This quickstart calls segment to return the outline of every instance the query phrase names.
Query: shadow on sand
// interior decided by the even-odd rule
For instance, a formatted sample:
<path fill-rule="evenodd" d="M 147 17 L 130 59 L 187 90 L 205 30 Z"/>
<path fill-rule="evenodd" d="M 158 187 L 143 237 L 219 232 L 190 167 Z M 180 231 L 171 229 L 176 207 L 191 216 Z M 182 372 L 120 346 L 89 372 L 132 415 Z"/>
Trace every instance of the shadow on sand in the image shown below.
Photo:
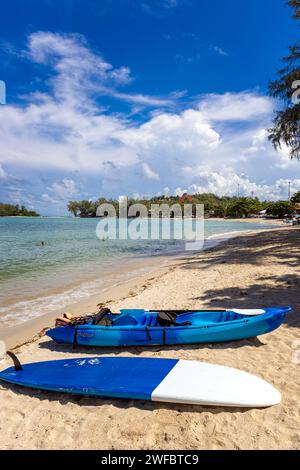
<path fill-rule="evenodd" d="M 265 233 L 258 233 L 254 235 L 239 235 L 239 245 L 237 249 L 235 238 L 229 239 L 226 243 L 226 247 L 224 250 L 224 244 L 220 244 L 213 248 L 205 251 L 206 256 L 202 259 L 195 259 L 185 266 L 188 269 L 197 267 L 202 268 L 207 265 L 218 265 L 224 263 L 235 265 L 251 264 L 256 265 L 260 265 L 265 257 L 269 256 L 273 257 L 274 261 L 279 264 L 283 264 L 286 266 L 299 267 L 300 263 L 300 253 L 295 241 L 295 236 L 299 238 L 300 244 L 300 229 L 284 229 L 280 231 L 268 231 L 268 238 Z"/>
<path fill-rule="evenodd" d="M 208 412 L 215 415 L 226 412 L 229 413 L 245 413 L 253 408 L 214 406 L 207 406 L 160 402 L 154 402 L 146 400 L 123 399 L 78 395 L 72 395 L 67 393 L 63 394 L 59 392 L 27 388 L 17 385 L 1 382 L 0 383 L 0 387 L 11 391 L 17 395 L 37 398 L 42 401 L 53 402 L 57 402 L 63 405 L 70 404 L 87 407 L 99 407 L 109 405 L 122 409 L 127 409 L 134 407 L 144 411 L 153 411 L 162 409 L 171 411 L 195 413 Z"/>
<path fill-rule="evenodd" d="M 251 264 L 259 266 L 269 262 L 267 257 L 272 257 L 272 262 L 276 264 L 300 268 L 300 252 L 294 238 L 299 237 L 300 246 L 300 229 L 290 229 L 275 232 L 268 232 L 268 238 L 259 233 L 252 236 L 239 236 L 240 243 L 238 250 L 233 239 L 228 242 L 225 251 L 222 245 L 216 247 L 212 250 L 207 251 L 205 257 L 192 260 L 181 264 L 181 269 L 197 269 L 202 270 L 213 265 L 219 266 L 223 264 L 235 266 L 237 270 L 243 269 L 243 264 L 247 265 Z M 300 327 L 300 278 L 297 274 L 275 275 L 256 277 L 252 285 L 245 288 L 233 287 L 219 288 L 215 286 L 206 290 L 202 295 L 194 297 L 194 300 L 202 304 L 209 305 L 211 309 L 218 308 L 257 308 L 285 306 L 293 307 L 293 312 L 286 317 L 285 324 L 294 327 Z"/>
<path fill-rule="evenodd" d="M 262 308 L 284 306 L 291 306 L 294 310 L 287 315 L 284 323 L 291 327 L 300 327 L 300 281 L 298 275 L 275 276 L 266 276 L 257 278 L 258 281 L 263 281 L 263 283 L 255 283 L 245 288 L 230 287 L 221 289 L 215 288 L 207 290 L 203 295 L 193 298 L 197 301 L 206 302 L 210 302 L 213 308 L 224 308 L 224 304 L 228 308 Z"/>
<path fill-rule="evenodd" d="M 218 343 L 188 344 L 182 344 L 163 346 L 158 345 L 154 346 L 110 347 L 97 347 L 76 345 L 75 349 L 72 345 L 64 344 L 59 344 L 52 340 L 46 341 L 39 343 L 39 348 L 59 352 L 78 354 L 99 355 L 112 355 L 117 356 L 126 353 L 138 356 L 147 351 L 154 353 L 164 351 L 169 351 L 173 352 L 182 351 L 188 351 L 204 349 L 222 350 L 223 349 L 236 349 L 248 346 L 256 347 L 257 348 L 266 345 L 257 337 L 247 339 L 229 342 Z"/>

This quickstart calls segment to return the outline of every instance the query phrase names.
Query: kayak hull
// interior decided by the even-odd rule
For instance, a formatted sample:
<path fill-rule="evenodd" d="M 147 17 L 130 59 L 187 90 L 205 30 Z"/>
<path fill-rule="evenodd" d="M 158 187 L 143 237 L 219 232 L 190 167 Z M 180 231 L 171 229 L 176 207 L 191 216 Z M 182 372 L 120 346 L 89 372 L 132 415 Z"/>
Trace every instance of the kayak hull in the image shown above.
<path fill-rule="evenodd" d="M 75 328 L 68 326 L 55 328 L 47 331 L 47 335 L 55 341 L 59 343 L 87 346 L 113 347 L 118 346 L 142 346 L 208 343 L 232 341 L 256 337 L 274 331 L 284 322 L 286 315 L 291 309 L 287 307 L 282 308 L 264 309 L 264 313 L 256 316 L 235 314 L 231 311 L 226 312 L 227 316 L 223 314 L 223 321 L 216 321 L 216 315 L 220 315 L 220 311 L 208 312 L 194 312 L 183 316 L 185 321 L 189 314 L 195 321 L 190 325 L 164 327 L 139 324 L 135 326 L 130 325 L 106 326 L 97 326 L 89 324 L 79 326 Z"/>

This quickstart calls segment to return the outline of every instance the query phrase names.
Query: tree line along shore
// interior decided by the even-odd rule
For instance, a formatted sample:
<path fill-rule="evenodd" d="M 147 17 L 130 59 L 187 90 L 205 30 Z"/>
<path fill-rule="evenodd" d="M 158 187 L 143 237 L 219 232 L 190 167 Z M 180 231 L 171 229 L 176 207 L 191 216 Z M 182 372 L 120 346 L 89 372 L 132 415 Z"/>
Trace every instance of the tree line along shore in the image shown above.
<path fill-rule="evenodd" d="M 148 216 L 151 217 L 151 205 L 155 204 L 168 206 L 170 209 L 170 215 L 172 218 L 172 206 L 176 205 L 180 205 L 183 213 L 183 208 L 185 204 L 191 204 L 193 217 L 196 215 L 196 204 L 204 204 L 205 217 L 232 218 L 237 218 L 250 217 L 264 212 L 268 217 L 283 218 L 297 212 L 297 208 L 300 203 L 300 190 L 288 201 L 261 201 L 257 198 L 251 197 L 219 197 L 210 193 L 190 195 L 185 194 L 182 196 L 158 196 L 147 199 L 137 199 L 129 198 L 127 201 L 128 208 L 136 204 L 141 204 L 147 208 Z M 114 208 L 116 215 L 119 216 L 119 201 L 114 199 L 99 198 L 95 201 L 88 200 L 70 201 L 67 206 L 69 212 L 76 217 L 97 217 L 97 207 L 103 204 L 111 204 Z"/>
<path fill-rule="evenodd" d="M 25 209 L 27 208 L 23 205 L 20 206 L 19 204 L 15 205 L 4 203 L 0 203 L 0 217 L 15 216 L 22 216 L 37 217 L 41 216 L 36 211 Z"/>
<path fill-rule="evenodd" d="M 184 194 L 183 196 L 157 196 L 147 199 L 138 199 L 128 198 L 127 203 L 128 209 L 135 204 L 142 204 L 147 210 L 149 218 L 151 215 L 151 206 L 155 204 L 160 206 L 163 205 L 169 208 L 169 217 L 175 216 L 172 209 L 176 205 L 181 207 L 182 213 L 185 204 L 190 204 L 192 207 L 192 215 L 196 217 L 196 208 L 197 204 L 203 204 L 206 217 L 229 218 L 242 218 L 256 216 L 263 213 L 267 216 L 277 218 L 282 218 L 296 214 L 300 214 L 300 190 L 288 201 L 261 201 L 257 198 L 247 197 L 219 197 L 213 194 L 208 193 L 191 195 Z M 68 211 L 75 217 L 97 217 L 97 208 L 103 204 L 111 204 L 114 208 L 116 215 L 119 216 L 120 205 L 118 200 L 114 199 L 99 198 L 95 201 L 88 200 L 70 201 L 67 206 Z M 4 203 L 0 203 L 0 217 L 15 216 L 21 216 L 38 217 L 41 215 L 34 210 L 29 210 L 23 205 L 15 205 Z"/>

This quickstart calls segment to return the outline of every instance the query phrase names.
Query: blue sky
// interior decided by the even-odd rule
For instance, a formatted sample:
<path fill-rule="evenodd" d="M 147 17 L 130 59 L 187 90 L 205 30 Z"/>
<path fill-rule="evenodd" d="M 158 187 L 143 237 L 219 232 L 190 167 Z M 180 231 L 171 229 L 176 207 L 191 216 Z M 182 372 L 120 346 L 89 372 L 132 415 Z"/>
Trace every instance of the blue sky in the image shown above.
<path fill-rule="evenodd" d="M 270 126 L 276 104 L 267 95 L 268 81 L 274 77 L 289 46 L 298 39 L 299 28 L 284 0 L 214 0 L 26 0 L 14 0 L 1 6 L 0 57 L 0 79 L 7 83 L 7 105 L 0 105 L 0 201 L 21 203 L 47 214 L 64 214 L 67 200 L 104 196 L 115 197 L 125 193 L 131 196 L 149 196 L 155 194 L 207 191 L 231 195 L 236 194 L 238 184 L 245 195 L 253 192 L 261 198 L 285 198 L 287 193 L 287 181 L 292 180 L 292 190 L 300 189 L 300 163 L 289 160 L 286 147 L 276 153 L 268 143 L 265 129 Z"/>

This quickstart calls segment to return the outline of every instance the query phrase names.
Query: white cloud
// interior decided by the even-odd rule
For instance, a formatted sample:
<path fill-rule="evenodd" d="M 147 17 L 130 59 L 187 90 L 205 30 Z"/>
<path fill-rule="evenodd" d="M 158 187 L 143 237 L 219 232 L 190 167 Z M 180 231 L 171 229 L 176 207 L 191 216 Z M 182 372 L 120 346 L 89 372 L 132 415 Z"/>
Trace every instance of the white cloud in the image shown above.
<path fill-rule="evenodd" d="M 153 171 L 148 164 L 144 162 L 143 164 L 142 162 L 142 169 L 143 175 L 147 180 L 158 181 L 160 180 L 160 178 L 159 174 Z"/>
<path fill-rule="evenodd" d="M 74 86 L 90 85 L 93 88 L 91 78 L 97 79 L 102 81 L 113 80 L 117 83 L 129 83 L 132 79 L 130 69 L 124 66 L 118 69 L 114 69 L 112 65 L 104 60 L 100 54 L 93 53 L 89 48 L 84 37 L 78 34 L 58 34 L 50 32 L 39 31 L 31 34 L 28 40 L 28 56 L 35 62 L 43 64 L 50 64 L 57 73 L 54 83 L 58 90 L 62 87 L 65 91 L 65 85 L 68 85 L 67 92 Z"/>
<path fill-rule="evenodd" d="M 0 165 L 0 181 L 1 179 L 3 180 L 7 178 L 7 174 L 3 168 L 1 164 Z"/>
<path fill-rule="evenodd" d="M 81 106 L 84 110 L 93 107 L 89 95 L 107 95 L 131 103 L 141 104 L 145 106 L 170 106 L 174 104 L 174 97 L 153 97 L 146 95 L 131 93 L 126 93 L 118 90 L 118 86 L 130 84 L 133 80 L 129 66 L 115 68 L 98 53 L 92 52 L 83 36 L 78 34 L 60 34 L 49 32 L 40 31 L 30 35 L 28 41 L 28 49 L 25 53 L 32 61 L 47 65 L 51 65 L 56 74 L 51 80 L 55 97 L 75 107 Z"/>
<path fill-rule="evenodd" d="M 220 141 L 218 133 L 214 130 L 211 127 L 203 117 L 202 113 L 193 109 L 189 109 L 179 114 L 160 113 L 144 124 L 133 129 L 128 129 L 119 133 L 120 138 L 126 145 L 131 146 L 144 153 L 156 152 L 159 159 L 165 159 L 169 156 L 173 159 L 178 153 L 179 158 L 182 152 L 196 151 L 200 151 L 206 148 L 214 149 L 219 145 Z"/>
<path fill-rule="evenodd" d="M 51 191 L 58 197 L 61 199 L 65 199 L 77 193 L 78 191 L 76 187 L 76 183 L 72 179 L 64 178 L 60 183 L 56 182 L 53 183 L 49 189 Z"/>
<path fill-rule="evenodd" d="M 264 117 L 270 118 L 271 113 L 273 112 L 274 106 L 273 101 L 269 98 L 252 91 L 247 92 L 233 93 L 226 93 L 222 95 L 214 94 L 209 94 L 205 96 L 200 100 L 199 109 L 205 118 L 210 121 L 241 121 L 258 120 Z"/>
<path fill-rule="evenodd" d="M 256 133 L 258 134 L 253 135 L 251 146 L 249 148 L 245 149 L 244 154 L 249 154 L 254 153 L 258 151 L 264 151 L 266 150 L 266 146 L 267 132 L 265 129 L 261 129 Z"/>
<path fill-rule="evenodd" d="M 193 184 L 184 189 L 180 187 L 176 188 L 176 194 L 181 195 L 185 193 L 194 194 L 207 192 L 208 193 L 213 193 L 219 196 L 237 196 L 237 195 L 249 197 L 250 196 L 257 197 L 262 200 L 286 200 L 288 196 L 289 180 L 287 179 L 281 179 L 277 180 L 271 184 L 261 184 L 251 181 L 244 175 L 237 175 L 233 170 L 229 170 L 221 173 L 199 168 L 199 180 L 198 184 Z M 299 191 L 300 185 L 300 178 L 292 181 L 291 190 L 291 194 Z"/>
<path fill-rule="evenodd" d="M 41 198 L 44 203 L 51 204 L 65 204 L 70 198 L 78 193 L 78 189 L 74 180 L 68 178 L 64 178 L 61 182 L 54 181 L 50 186 L 46 188 L 48 192 L 42 194 Z"/>
<path fill-rule="evenodd" d="M 47 193 L 43 193 L 45 194 L 42 194 L 41 198 L 43 202 L 53 204 L 58 204 L 61 202 L 53 197 L 49 196 L 49 194 Z"/>
<path fill-rule="evenodd" d="M 174 104 L 173 94 L 169 97 L 164 98 L 162 97 L 150 96 L 142 94 L 129 93 L 119 92 L 115 90 L 107 90 L 107 93 L 115 98 L 131 103 L 139 105 L 155 107 L 155 106 L 160 107 L 172 107 Z"/>
<path fill-rule="evenodd" d="M 163 187 L 169 194 L 190 191 L 207 191 L 231 195 L 236 194 L 238 183 L 244 195 L 253 193 L 262 198 L 275 198 L 286 197 L 287 181 L 292 180 L 295 190 L 299 189 L 300 167 L 298 162 L 290 160 L 287 147 L 276 153 L 268 141 L 266 129 L 271 123 L 274 104 L 271 99 L 255 91 L 204 95 L 181 111 L 168 112 L 161 107 L 175 102 L 184 96 L 184 92 L 177 91 L 165 98 L 120 91 L 118 87 L 133 80 L 128 67 L 115 68 L 99 55 L 91 51 L 83 38 L 76 35 L 62 35 L 38 32 L 30 36 L 27 56 L 40 63 L 52 67 L 54 73 L 49 93 L 36 93 L 28 97 L 22 106 L 8 105 L 0 107 L 1 138 L 0 155 L 0 174 L 0 178 L 25 170 L 30 174 L 45 174 L 51 179 L 36 197 L 48 204 L 66 205 L 62 202 L 75 195 L 79 198 L 83 195 L 78 188 L 85 185 L 92 195 L 103 189 L 107 195 L 117 196 L 121 194 L 157 194 Z M 142 106 L 150 105 L 155 107 L 155 111 L 143 124 L 129 120 L 128 116 L 112 114 L 102 108 L 95 94 L 96 90 L 121 100 Z M 79 185 L 77 179 L 79 174 L 85 182 Z M 16 198 L 22 199 L 22 195 L 14 193 Z"/>
<path fill-rule="evenodd" d="M 178 197 L 184 196 L 182 195 L 188 193 L 188 189 L 182 189 L 181 187 L 177 187 L 175 190 L 174 194 L 176 195 L 174 196 L 180 196 Z M 193 187 L 189 188 L 192 189 L 192 188 Z M 196 192 L 196 191 L 194 192 L 195 194 Z M 192 194 L 192 191 L 190 191 L 191 192 Z"/>

